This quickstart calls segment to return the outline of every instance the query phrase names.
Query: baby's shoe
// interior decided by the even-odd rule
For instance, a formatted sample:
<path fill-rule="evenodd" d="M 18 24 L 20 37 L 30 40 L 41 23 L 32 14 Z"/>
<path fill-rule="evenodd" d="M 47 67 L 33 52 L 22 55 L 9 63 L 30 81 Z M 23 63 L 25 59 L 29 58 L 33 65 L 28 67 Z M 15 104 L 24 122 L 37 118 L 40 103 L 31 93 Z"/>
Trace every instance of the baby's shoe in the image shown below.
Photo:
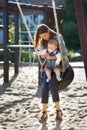
<path fill-rule="evenodd" d="M 62 78 L 58 76 L 56 77 L 59 82 L 60 80 L 61 82 Z"/>
<path fill-rule="evenodd" d="M 51 77 L 48 77 L 46 80 L 47 84 L 51 79 Z"/>

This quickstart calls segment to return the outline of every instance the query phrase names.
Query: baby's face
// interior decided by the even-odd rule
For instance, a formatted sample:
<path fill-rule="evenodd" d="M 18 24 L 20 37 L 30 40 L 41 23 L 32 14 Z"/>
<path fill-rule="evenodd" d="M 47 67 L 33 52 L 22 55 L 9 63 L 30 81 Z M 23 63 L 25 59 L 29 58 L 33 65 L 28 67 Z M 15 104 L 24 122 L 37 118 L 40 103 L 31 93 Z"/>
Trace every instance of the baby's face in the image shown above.
<path fill-rule="evenodd" d="M 49 52 L 53 52 L 57 49 L 57 45 L 55 44 L 48 44 L 48 50 Z"/>

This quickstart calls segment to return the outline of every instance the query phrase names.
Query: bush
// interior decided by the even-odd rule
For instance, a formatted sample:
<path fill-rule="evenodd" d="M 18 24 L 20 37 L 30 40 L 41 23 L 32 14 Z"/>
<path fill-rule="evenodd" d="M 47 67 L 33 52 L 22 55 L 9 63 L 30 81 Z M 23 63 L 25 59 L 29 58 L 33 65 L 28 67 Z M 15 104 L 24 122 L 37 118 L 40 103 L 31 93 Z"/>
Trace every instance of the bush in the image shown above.
<path fill-rule="evenodd" d="M 33 52 L 30 52 L 30 53 L 27 51 L 22 51 L 21 54 L 21 61 L 26 62 L 30 62 L 28 61 L 33 62 L 38 62 L 38 58 L 37 55 L 34 55 Z"/>
<path fill-rule="evenodd" d="M 38 58 L 37 55 L 34 55 L 33 52 L 28 53 L 30 52 L 28 51 L 23 50 L 21 53 L 21 61 L 26 62 L 34 62 L 34 63 L 38 62 Z M 14 55 L 14 51 L 10 51 L 9 54 L 9 58 L 12 63 L 14 63 L 14 57 L 15 59 Z"/>
<path fill-rule="evenodd" d="M 74 23 L 76 22 L 71 21 L 69 22 L 65 22 L 63 26 L 63 31 L 64 33 L 63 34 L 64 38 L 67 48 L 71 50 L 71 49 L 75 49 L 75 51 L 79 49 L 80 49 L 80 43 L 78 33 L 77 26 L 78 25 Z"/>
<path fill-rule="evenodd" d="M 3 55 L 0 55 L 0 61 L 3 61 Z"/>
<path fill-rule="evenodd" d="M 81 47 L 80 46 L 80 42 L 78 32 L 77 22 L 76 17 L 74 5 L 74 2 L 69 0 L 66 0 L 66 5 L 64 9 L 64 17 L 63 32 L 63 36 L 66 43 L 67 48 L 70 50 L 72 49 L 76 51 L 80 49 Z"/>
<path fill-rule="evenodd" d="M 74 62 L 75 61 L 82 61 L 82 57 L 80 56 L 75 56 L 75 52 L 72 50 L 70 51 L 69 52 L 69 57 L 68 55 L 69 61 L 73 62 L 72 61 Z"/>

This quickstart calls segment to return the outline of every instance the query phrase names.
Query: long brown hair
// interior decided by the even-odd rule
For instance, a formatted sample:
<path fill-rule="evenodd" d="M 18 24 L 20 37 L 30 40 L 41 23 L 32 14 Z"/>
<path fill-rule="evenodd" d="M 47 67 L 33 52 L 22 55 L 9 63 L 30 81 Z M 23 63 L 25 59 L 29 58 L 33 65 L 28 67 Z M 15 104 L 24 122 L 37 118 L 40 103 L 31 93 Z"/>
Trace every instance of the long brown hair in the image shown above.
<path fill-rule="evenodd" d="M 48 47 L 47 46 L 47 42 L 49 42 L 45 40 L 40 38 L 39 36 L 41 36 L 39 35 L 45 33 L 49 31 L 50 38 L 49 39 L 50 41 L 51 37 L 52 39 L 55 34 L 56 36 L 56 32 L 48 27 L 48 26 L 44 24 L 40 24 L 37 28 L 34 36 L 34 44 L 36 45 L 34 45 L 36 49 L 38 48 L 39 44 L 40 43 L 43 47 L 44 48 Z"/>

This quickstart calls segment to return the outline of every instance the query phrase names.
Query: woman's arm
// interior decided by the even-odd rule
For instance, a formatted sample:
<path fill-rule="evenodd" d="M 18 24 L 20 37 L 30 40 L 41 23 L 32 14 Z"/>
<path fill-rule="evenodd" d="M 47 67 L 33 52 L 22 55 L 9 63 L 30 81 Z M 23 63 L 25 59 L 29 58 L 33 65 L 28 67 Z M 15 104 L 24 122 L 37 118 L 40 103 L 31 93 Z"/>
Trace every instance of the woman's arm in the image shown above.
<path fill-rule="evenodd" d="M 37 53 L 35 54 L 40 55 L 46 55 L 46 49 L 41 50 L 35 52 Z"/>

